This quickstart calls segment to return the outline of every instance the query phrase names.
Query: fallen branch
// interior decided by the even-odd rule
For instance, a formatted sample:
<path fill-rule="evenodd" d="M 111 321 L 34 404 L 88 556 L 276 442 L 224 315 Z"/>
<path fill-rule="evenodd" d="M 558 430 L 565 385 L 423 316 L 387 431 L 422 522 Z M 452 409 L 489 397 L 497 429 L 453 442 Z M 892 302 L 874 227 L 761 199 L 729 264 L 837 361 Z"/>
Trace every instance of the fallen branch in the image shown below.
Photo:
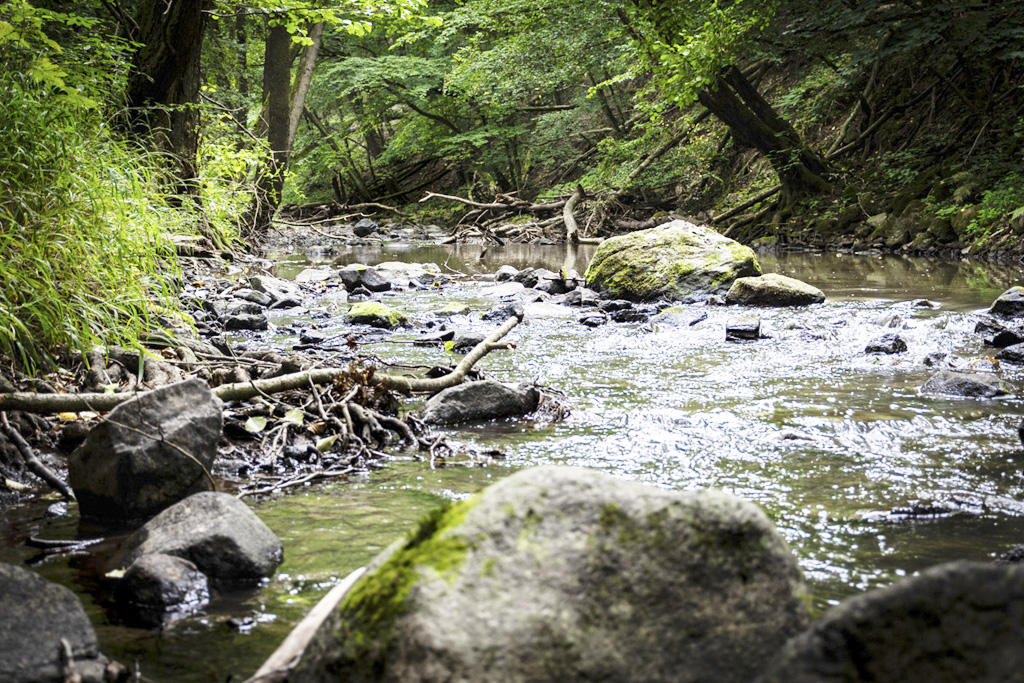
<path fill-rule="evenodd" d="M 0 411 L 15 410 L 38 413 L 78 412 L 83 411 L 106 412 L 131 399 L 146 393 L 140 392 L 57 394 L 40 394 L 29 392 L 0 393 Z M 370 383 L 408 395 L 416 393 L 433 393 L 462 383 L 473 366 L 491 351 L 511 347 L 497 343 L 523 319 L 523 313 L 519 311 L 476 347 L 447 375 L 437 378 L 418 378 L 384 374 L 372 376 Z M 311 382 L 315 384 L 329 384 L 349 373 L 348 368 L 322 368 L 283 375 L 272 378 L 225 384 L 214 388 L 213 393 L 223 401 L 246 400 L 261 394 L 272 394 L 304 387 Z"/>
<path fill-rule="evenodd" d="M 39 461 L 30 445 L 18 431 L 12 427 L 5 411 L 0 411 L 0 425 L 7 436 L 16 446 L 25 463 L 29 470 L 68 500 L 74 500 L 74 495 L 71 489 L 66 483 Z"/>
<path fill-rule="evenodd" d="M 455 196 L 429 192 L 420 200 L 420 203 L 436 198 L 462 203 L 481 210 L 539 212 L 560 210 L 567 203 L 569 199 L 540 204 L 531 203 L 524 200 L 519 200 L 511 202 L 502 202 L 482 203 Z"/>

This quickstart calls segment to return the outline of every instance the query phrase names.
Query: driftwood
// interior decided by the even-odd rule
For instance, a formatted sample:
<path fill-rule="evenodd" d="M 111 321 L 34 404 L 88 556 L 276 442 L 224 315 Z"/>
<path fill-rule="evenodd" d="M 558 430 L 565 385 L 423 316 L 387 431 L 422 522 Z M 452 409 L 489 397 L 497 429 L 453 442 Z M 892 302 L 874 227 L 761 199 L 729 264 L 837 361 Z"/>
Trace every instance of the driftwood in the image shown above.
<path fill-rule="evenodd" d="M 326 619 L 335 609 L 365 572 L 367 568 L 363 567 L 352 572 L 340 583 L 333 587 L 295 627 L 252 677 L 242 683 L 283 683 L 296 666 L 309 643 Z"/>
<path fill-rule="evenodd" d="M 386 374 L 370 377 L 370 383 L 405 394 L 432 393 L 462 383 L 473 366 L 491 351 L 511 347 L 498 342 L 522 320 L 522 313 L 510 318 L 468 354 L 450 373 L 438 378 L 418 378 Z M 29 392 L 0 393 L 0 411 L 15 410 L 38 413 L 78 412 L 83 411 L 106 412 L 144 392 L 57 394 L 40 394 Z M 282 375 L 278 377 L 225 384 L 214 388 L 212 392 L 224 401 L 245 400 L 264 394 L 271 394 L 305 387 L 311 384 L 329 384 L 349 373 L 347 368 L 322 368 Z"/>

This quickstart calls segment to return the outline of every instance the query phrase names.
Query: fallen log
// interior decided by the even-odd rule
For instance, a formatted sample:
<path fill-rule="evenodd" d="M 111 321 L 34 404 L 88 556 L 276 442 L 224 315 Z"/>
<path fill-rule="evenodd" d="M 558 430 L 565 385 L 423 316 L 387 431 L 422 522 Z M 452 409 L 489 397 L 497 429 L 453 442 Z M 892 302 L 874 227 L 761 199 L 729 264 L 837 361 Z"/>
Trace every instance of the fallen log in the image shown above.
<path fill-rule="evenodd" d="M 518 311 L 476 347 L 448 374 L 437 378 L 421 378 L 384 374 L 371 376 L 370 385 L 377 385 L 408 395 L 416 393 L 434 393 L 463 382 L 471 368 L 491 351 L 515 347 L 498 342 L 523 320 L 523 310 Z M 121 404 L 146 392 L 90 393 L 68 394 L 39 394 L 31 392 L 0 393 L 0 411 L 15 410 L 37 413 L 79 412 L 83 411 L 106 412 Z M 301 388 L 311 384 L 329 384 L 349 373 L 348 368 L 321 368 L 283 375 L 272 378 L 226 384 L 213 388 L 213 393 L 224 401 L 245 400 L 264 394 L 271 394 Z"/>
<path fill-rule="evenodd" d="M 563 208 L 569 199 L 539 204 L 532 203 L 524 200 L 519 200 L 508 202 L 499 202 L 483 203 L 455 196 L 428 192 L 420 201 L 420 203 L 435 198 L 458 202 L 484 211 L 490 210 L 495 211 L 523 211 L 533 213 L 551 211 L 557 211 Z"/>

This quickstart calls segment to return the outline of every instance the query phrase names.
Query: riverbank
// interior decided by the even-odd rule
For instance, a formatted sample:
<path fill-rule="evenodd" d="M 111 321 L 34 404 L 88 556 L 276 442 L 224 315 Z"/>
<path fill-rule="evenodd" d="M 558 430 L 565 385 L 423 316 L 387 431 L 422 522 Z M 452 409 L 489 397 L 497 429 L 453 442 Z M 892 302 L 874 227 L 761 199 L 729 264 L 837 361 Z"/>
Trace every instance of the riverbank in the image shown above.
<path fill-rule="evenodd" d="M 517 468 L 549 463 L 582 465 L 669 488 L 713 487 L 729 490 L 762 506 L 796 552 L 819 610 L 841 598 L 952 557 L 988 560 L 1024 538 L 1015 502 L 1022 498 L 1013 463 L 1020 453 L 1015 431 L 1017 401 L 983 402 L 926 398 L 917 392 L 932 370 L 923 361 L 933 353 L 946 353 L 966 363 L 988 354 L 972 329 L 982 310 L 1022 273 L 1010 267 L 879 255 L 782 253 L 761 257 L 764 269 L 800 277 L 827 292 L 829 302 L 803 311 L 757 311 L 767 337 L 752 343 L 728 344 L 721 332 L 737 309 L 692 305 L 709 317 L 692 326 L 662 321 L 610 323 L 595 330 L 578 323 L 573 308 L 541 300 L 510 337 L 516 349 L 490 355 L 482 367 L 501 380 L 536 379 L 565 393 L 574 413 L 566 423 L 507 422 L 438 432 L 481 451 L 500 450 L 506 457 L 465 467 L 431 468 L 428 458 L 394 452 L 382 473 L 356 472 L 347 485 L 299 487 L 294 494 L 256 504 L 255 510 L 285 542 L 285 563 L 261 593 L 224 598 L 206 613 L 157 637 L 123 630 L 108 619 L 93 555 L 49 558 L 41 568 L 82 591 L 114 652 L 145 652 L 145 658 L 161 659 L 146 643 L 179 660 L 157 666 L 183 666 L 207 640 L 210 660 L 233 648 L 270 650 L 291 622 L 358 561 L 360 565 L 438 501 L 460 497 Z M 431 323 L 471 334 L 495 326 L 478 315 L 505 304 L 491 291 L 498 266 L 563 268 L 572 251 L 563 245 L 451 245 L 418 244 L 415 233 L 388 232 L 356 243 L 309 244 L 273 255 L 275 275 L 293 282 L 301 272 L 333 270 L 352 262 L 433 261 L 453 279 L 447 285 L 373 295 L 413 319 L 414 327 L 360 338 L 358 352 L 409 365 L 435 365 L 451 358 L 443 349 L 408 344 Z M 331 287 L 300 282 L 312 295 L 301 307 L 267 310 L 268 330 L 234 331 L 230 340 L 241 352 L 301 345 L 303 330 L 343 341 L 342 349 L 316 351 L 326 357 L 347 353 L 352 327 L 341 318 L 347 304 L 327 300 Z M 53 517 L 36 507 L 36 518 L 21 521 L 17 539 L 29 528 L 73 536 L 79 533 L 74 510 Z M 868 356 L 863 350 L 871 339 L 893 330 L 906 338 L 910 351 L 893 357 Z M 263 651 L 226 656 L 221 671 L 247 673 Z M 187 280 L 194 288 L 227 291 L 211 282 L 231 273 L 212 271 Z M 442 320 L 435 312 L 456 301 L 470 310 Z M 18 544 L 6 552 L 22 563 L 36 552 Z M 1020 385 L 1019 371 L 1007 365 L 1001 370 L 1008 385 Z M 585 265 L 594 247 L 581 245 L 573 256 Z M 935 301 L 939 308 L 915 308 L 913 300 Z M 899 515 L 916 508 L 928 516 Z"/>

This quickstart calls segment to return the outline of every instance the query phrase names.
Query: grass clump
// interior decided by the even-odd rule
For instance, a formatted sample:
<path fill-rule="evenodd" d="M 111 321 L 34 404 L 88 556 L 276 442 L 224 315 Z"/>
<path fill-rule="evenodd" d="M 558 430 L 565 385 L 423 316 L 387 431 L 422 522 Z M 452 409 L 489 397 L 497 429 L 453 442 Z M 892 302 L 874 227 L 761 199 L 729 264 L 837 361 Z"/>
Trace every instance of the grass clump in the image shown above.
<path fill-rule="evenodd" d="M 164 306 L 176 306 L 160 275 L 176 271 L 176 261 L 166 235 L 182 221 L 182 214 L 168 207 L 158 196 L 152 175 L 157 164 L 142 151 L 114 138 L 97 108 L 67 98 L 59 89 L 12 69 L 0 68 L 0 183 L 0 246 L 5 257 L 0 262 L 0 352 L 30 372 L 52 364 L 61 355 L 86 349 L 100 340 L 135 345 L 139 334 L 148 328 L 151 288 L 164 295 Z"/>

